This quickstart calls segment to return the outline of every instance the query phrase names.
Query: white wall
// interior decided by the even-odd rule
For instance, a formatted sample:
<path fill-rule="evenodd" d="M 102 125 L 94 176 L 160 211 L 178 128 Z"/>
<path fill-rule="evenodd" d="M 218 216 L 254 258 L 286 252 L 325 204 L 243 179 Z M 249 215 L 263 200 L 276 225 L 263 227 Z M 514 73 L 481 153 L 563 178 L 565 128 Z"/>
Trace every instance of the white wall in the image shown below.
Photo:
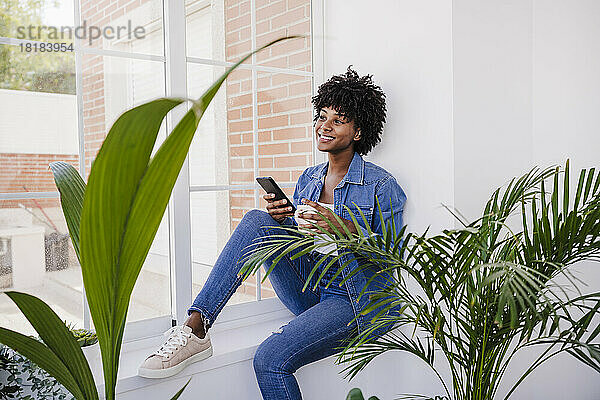
<path fill-rule="evenodd" d="M 429 225 L 436 230 L 452 222 L 440 204 L 453 205 L 452 77 L 451 52 L 451 2 L 444 0 L 410 1 L 392 1 L 326 0 L 324 14 L 325 40 L 325 77 L 344 72 L 350 63 L 359 74 L 373 74 L 375 82 L 381 86 L 386 94 L 388 116 L 382 141 L 367 159 L 384 167 L 394 175 L 407 194 L 406 219 L 414 230 L 422 231 Z"/>
<path fill-rule="evenodd" d="M 512 176 L 519 175 L 530 168 L 532 161 L 532 53 L 532 12 L 531 1 L 516 0 L 506 1 L 455 0 L 453 8 L 454 92 L 454 117 L 455 207 L 471 220 L 479 216 L 493 188 L 501 186 Z"/>
<path fill-rule="evenodd" d="M 534 44 L 532 84 L 533 90 L 533 117 L 534 123 L 532 135 L 534 162 L 542 164 L 562 164 L 569 156 L 577 169 L 600 165 L 600 72 L 600 2 L 596 0 L 546 0 L 534 2 L 535 20 L 532 40 Z"/>
<path fill-rule="evenodd" d="M 600 2 L 592 0 L 500 0 L 494 1 L 466 0 L 412 1 L 380 0 L 369 2 L 354 0 L 325 0 L 325 77 L 344 72 L 351 63 L 360 74 L 371 73 L 387 94 L 388 118 L 382 143 L 368 158 L 394 174 L 407 194 L 406 220 L 412 231 L 420 232 L 430 224 L 435 231 L 454 223 L 439 204 L 454 205 L 468 217 L 478 216 L 492 190 L 535 165 L 561 164 L 570 156 L 574 168 L 600 166 L 600 43 Z M 510 399 L 599 399 L 600 381 L 597 374 L 567 355 L 550 362 L 531 376 Z M 420 363 L 404 353 L 394 353 L 376 367 L 389 376 L 384 386 L 368 393 L 390 398 L 399 393 L 435 394 L 436 380 Z M 592 289 L 600 287 L 598 264 L 577 267 Z M 520 355 L 512 367 L 515 372 L 524 370 L 533 358 L 531 353 Z M 329 395 L 318 398 L 339 398 L 339 392 L 332 388 Z M 315 367 L 310 373 L 315 380 L 319 373 Z M 360 382 L 373 388 L 367 379 Z"/>
<path fill-rule="evenodd" d="M 456 205 L 470 216 L 477 215 L 491 190 L 534 166 L 563 165 L 568 157 L 572 162 L 572 181 L 576 178 L 575 171 L 582 167 L 599 166 L 600 120 L 598 113 L 600 98 L 600 79 L 597 72 L 600 68 L 600 4 L 595 1 L 568 0 L 483 2 L 475 0 L 456 0 L 454 8 L 455 92 L 455 171 Z M 565 354 L 548 363 L 531 376 L 515 393 L 515 399 L 597 399 L 600 395 L 600 381 L 597 374 Z M 581 279 L 590 285 L 585 291 L 598 289 L 600 278 L 598 264 L 588 263 L 577 267 Z M 525 370 L 537 352 L 520 355 L 512 367 L 516 372 Z"/>
<path fill-rule="evenodd" d="M 391 172 L 405 191 L 408 199 L 405 210 L 405 220 L 413 231 L 422 232 L 430 225 L 433 232 L 452 225 L 454 221 L 441 205 L 454 206 L 454 148 L 452 111 L 452 2 L 447 0 L 397 1 L 326 0 L 324 13 L 325 43 L 325 78 L 344 72 L 350 63 L 359 74 L 372 74 L 376 84 L 380 85 L 386 94 L 388 116 L 382 141 L 367 158 Z M 349 387 L 361 387 L 367 396 L 376 395 L 383 399 L 392 399 L 403 393 L 443 394 L 443 390 L 431 371 L 413 357 L 404 353 L 390 352 L 365 370 L 349 384 L 330 370 L 332 360 L 328 359 L 300 370 L 298 376 L 301 387 L 307 398 L 324 399 L 343 399 Z M 317 382 L 327 382 L 327 386 L 311 384 Z"/>

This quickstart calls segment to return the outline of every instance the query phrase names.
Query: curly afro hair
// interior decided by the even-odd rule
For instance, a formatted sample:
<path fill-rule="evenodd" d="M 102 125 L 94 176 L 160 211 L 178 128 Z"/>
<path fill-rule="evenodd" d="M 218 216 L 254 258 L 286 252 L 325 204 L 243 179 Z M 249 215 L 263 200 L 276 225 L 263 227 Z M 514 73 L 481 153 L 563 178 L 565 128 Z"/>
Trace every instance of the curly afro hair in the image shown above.
<path fill-rule="evenodd" d="M 320 85 L 316 96 L 312 97 L 312 101 L 315 111 L 314 122 L 316 123 L 322 108 L 329 107 L 346 116 L 350 121 L 354 121 L 355 128 L 360 129 L 361 139 L 355 143 L 355 151 L 362 155 L 368 154 L 376 144 L 380 142 L 386 115 L 385 95 L 381 88 L 373 83 L 371 74 L 360 77 L 350 64 L 345 74 L 332 76 L 329 80 Z"/>

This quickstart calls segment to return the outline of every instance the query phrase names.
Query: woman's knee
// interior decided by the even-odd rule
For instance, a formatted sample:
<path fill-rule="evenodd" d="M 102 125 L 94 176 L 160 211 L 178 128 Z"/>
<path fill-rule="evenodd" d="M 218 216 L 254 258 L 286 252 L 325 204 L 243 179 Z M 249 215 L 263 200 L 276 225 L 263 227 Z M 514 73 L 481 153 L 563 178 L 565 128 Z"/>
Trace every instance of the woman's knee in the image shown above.
<path fill-rule="evenodd" d="M 276 222 L 268 213 L 262 210 L 256 209 L 252 209 L 245 213 L 240 223 L 245 225 L 247 224 L 258 227 L 269 226 L 275 226 Z"/>
<path fill-rule="evenodd" d="M 253 360 L 253 367 L 256 374 L 258 375 L 270 369 L 268 358 L 263 348 L 262 344 L 258 346 L 258 347 L 254 355 Z"/>
<path fill-rule="evenodd" d="M 274 349 L 268 342 L 268 339 L 258 346 L 253 358 L 253 367 L 256 374 L 259 375 L 266 372 L 282 372 L 283 369 L 277 356 L 279 352 Z"/>

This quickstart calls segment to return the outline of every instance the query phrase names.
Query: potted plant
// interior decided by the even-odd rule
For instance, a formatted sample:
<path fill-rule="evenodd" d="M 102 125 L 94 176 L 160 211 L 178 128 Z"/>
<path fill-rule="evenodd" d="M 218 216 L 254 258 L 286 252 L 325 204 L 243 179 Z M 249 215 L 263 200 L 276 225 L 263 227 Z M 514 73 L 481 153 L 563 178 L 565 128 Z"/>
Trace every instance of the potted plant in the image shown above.
<path fill-rule="evenodd" d="M 123 113 L 112 126 L 92 166 L 87 185 L 72 166 L 62 161 L 50 164 L 61 197 L 61 204 L 74 248 L 81 265 L 84 287 L 101 352 L 106 399 L 114 400 L 120 353 L 128 308 L 133 288 L 156 233 L 200 119 L 221 86 L 231 72 L 255 53 L 280 41 L 300 36 L 292 36 L 275 40 L 247 55 L 228 69 L 198 100 L 190 100 L 192 106 L 151 158 L 152 153 L 160 127 L 168 112 L 189 100 L 180 98 L 162 98 L 143 104 Z M 88 363 L 76 340 L 67 327 L 46 303 L 32 295 L 13 291 L 5 292 L 16 304 L 40 336 L 42 342 L 5 328 L 0 328 L 0 341 L 34 362 L 57 380 L 78 400 L 94 400 L 100 398 Z M 180 396 L 185 386 L 173 398 Z"/>
<path fill-rule="evenodd" d="M 372 321 L 371 327 L 352 339 L 338 356 L 336 362 L 348 364 L 344 370 L 351 379 L 379 355 L 392 350 L 404 351 L 416 356 L 436 373 L 445 391 L 411 398 L 469 400 L 507 399 L 530 373 L 557 354 L 567 353 L 600 373 L 600 326 L 595 318 L 600 310 L 600 292 L 581 294 L 581 284 L 572 276 L 570 269 L 575 262 L 600 260 L 600 174 L 594 168 L 581 171 L 573 191 L 568 160 L 564 168 L 533 169 L 492 194 L 481 217 L 469 222 L 450 209 L 461 226 L 433 235 L 428 233 L 403 235 L 405 228 L 388 225 L 381 235 L 364 236 L 355 218 L 358 234 L 337 231 L 334 235 L 319 227 L 323 240 L 316 244 L 312 237 L 299 234 L 291 228 L 290 234 L 281 236 L 262 247 L 247 259 L 240 273 L 251 274 L 272 254 L 278 252 L 281 257 L 301 245 L 309 252 L 320 246 L 337 245 L 340 254 L 349 252 L 376 268 L 393 273 L 393 279 L 374 293 L 368 293 L 370 301 L 363 314 L 385 304 L 385 312 L 400 303 L 404 305 L 399 314 L 379 313 Z M 541 347 L 539 356 L 506 393 L 500 396 L 497 391 L 516 353 L 534 346 Z M 385 336 L 367 341 L 370 332 L 381 327 L 391 329 Z M 439 366 L 445 362 L 450 366 L 450 381 L 443 380 Z M 568 285 L 556 285 L 557 277 L 567 278 Z M 352 398 L 363 398 L 359 390 L 354 390 Z"/>
<path fill-rule="evenodd" d="M 69 247 L 68 245 L 69 235 L 60 232 L 58 228 L 39 202 L 34 198 L 31 200 L 44 218 L 43 219 L 34 213 L 22 204 L 18 204 L 23 210 L 30 214 L 36 219 L 51 229 L 51 232 L 44 235 L 45 261 L 45 267 L 46 271 L 55 271 L 68 268 L 69 264 Z M 25 185 L 21 186 L 25 192 L 30 192 Z"/>
<path fill-rule="evenodd" d="M 0 344 L 0 400 L 18 400 L 25 399 L 48 400 L 70 400 L 73 398 L 58 381 L 43 370 L 30 360 L 8 347 Z"/>
<path fill-rule="evenodd" d="M 92 331 L 84 329 L 70 328 L 71 332 L 76 339 L 81 348 L 88 348 L 93 346 L 98 343 L 97 335 Z"/>
<path fill-rule="evenodd" d="M 92 370 L 94 373 L 94 367 L 98 365 L 101 359 L 100 346 L 99 348 L 98 339 L 96 333 L 92 331 L 84 329 L 78 329 L 71 326 L 70 328 L 71 332 L 80 346 L 86 359 Z"/>
<path fill-rule="evenodd" d="M 0 399 L 13 399 L 60 400 L 73 399 L 73 396 L 55 379 L 29 359 L 23 356 L 7 346 L 0 345 Z M 68 325 L 72 335 L 74 336 L 84 352 L 88 349 L 94 349 L 100 351 L 96 348 L 97 338 L 93 332 L 83 329 L 76 329 L 72 325 Z M 40 337 L 34 337 L 35 340 L 41 341 Z"/>

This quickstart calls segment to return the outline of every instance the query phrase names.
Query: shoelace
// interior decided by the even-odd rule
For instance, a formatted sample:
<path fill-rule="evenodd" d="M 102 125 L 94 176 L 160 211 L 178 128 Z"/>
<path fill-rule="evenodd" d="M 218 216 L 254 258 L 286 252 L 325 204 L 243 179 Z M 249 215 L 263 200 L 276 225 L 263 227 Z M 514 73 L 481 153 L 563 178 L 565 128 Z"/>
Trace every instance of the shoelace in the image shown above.
<path fill-rule="evenodd" d="M 174 326 L 164 333 L 164 337 L 168 337 L 166 341 L 154 354 L 164 357 L 174 353 L 178 346 L 185 346 L 187 342 L 191 335 L 187 333 L 179 326 Z"/>

